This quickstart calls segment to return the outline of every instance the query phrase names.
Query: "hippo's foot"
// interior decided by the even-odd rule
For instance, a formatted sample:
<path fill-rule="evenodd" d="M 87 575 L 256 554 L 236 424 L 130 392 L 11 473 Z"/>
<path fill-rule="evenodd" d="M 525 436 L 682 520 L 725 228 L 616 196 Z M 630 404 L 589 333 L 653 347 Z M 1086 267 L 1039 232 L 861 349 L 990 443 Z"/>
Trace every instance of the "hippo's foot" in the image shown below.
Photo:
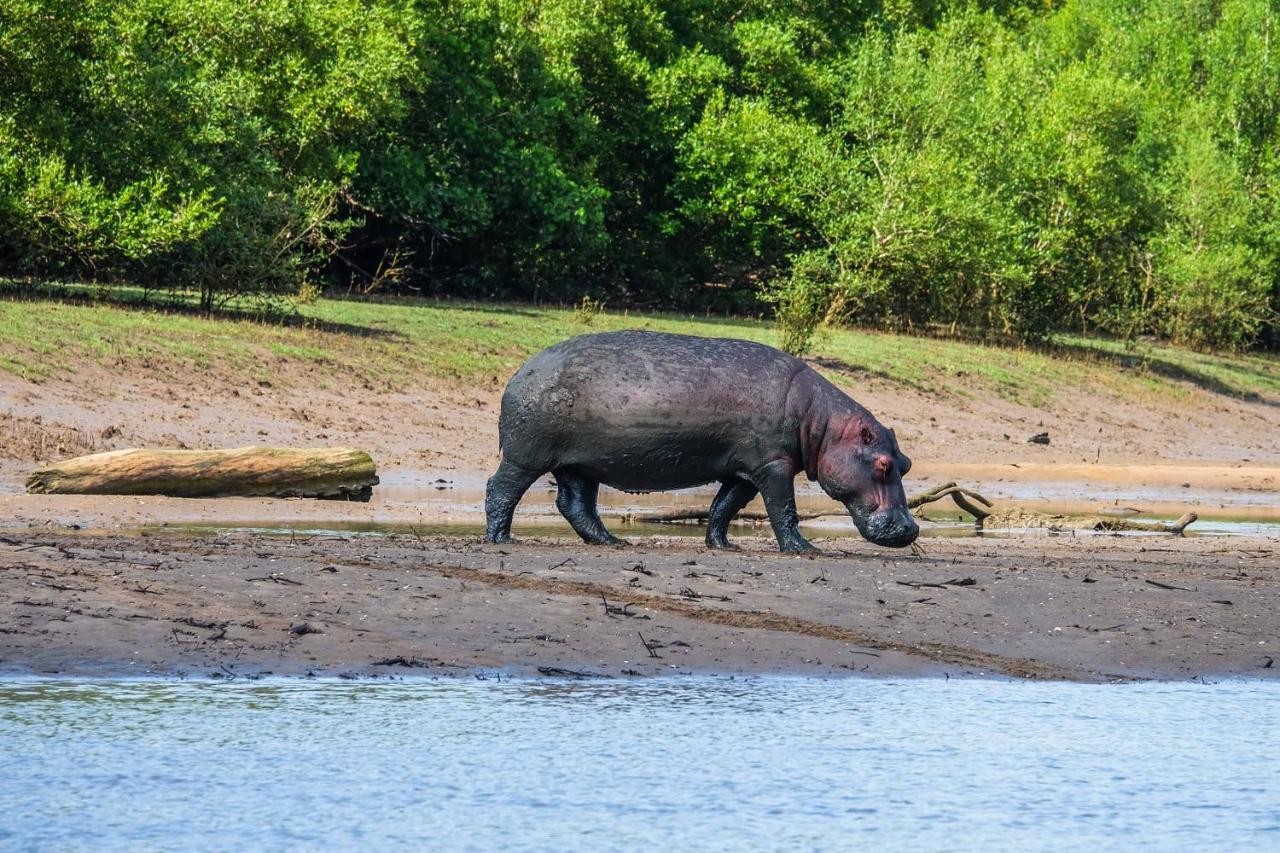
<path fill-rule="evenodd" d="M 485 543 L 496 544 L 509 544 L 515 541 L 509 532 L 508 533 L 496 534 L 487 534 L 484 539 Z"/>
<path fill-rule="evenodd" d="M 586 544 L 596 545 L 625 546 L 630 544 L 630 543 L 611 534 L 606 531 L 599 534 L 589 536 L 585 535 L 581 536 Z"/>
<path fill-rule="evenodd" d="M 819 550 L 807 540 L 802 537 L 799 536 L 779 543 L 779 550 L 784 553 L 815 553 Z"/>
<path fill-rule="evenodd" d="M 738 546 L 732 543 L 724 536 L 715 537 L 708 534 L 705 541 L 707 547 L 719 550 L 739 550 Z"/>

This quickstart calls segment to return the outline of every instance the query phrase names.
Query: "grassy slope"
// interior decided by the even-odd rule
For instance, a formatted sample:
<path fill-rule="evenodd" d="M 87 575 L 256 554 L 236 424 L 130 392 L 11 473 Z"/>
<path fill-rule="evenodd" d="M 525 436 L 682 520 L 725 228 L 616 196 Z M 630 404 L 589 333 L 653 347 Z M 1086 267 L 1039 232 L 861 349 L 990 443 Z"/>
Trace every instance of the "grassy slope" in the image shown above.
<path fill-rule="evenodd" d="M 324 300 L 302 308 L 306 327 L 115 306 L 0 299 L 0 369 L 36 381 L 69 374 L 86 358 L 118 370 L 145 368 L 164 370 L 170 363 L 213 369 L 232 376 L 272 380 L 279 359 L 316 365 L 324 384 L 361 380 L 389 388 L 409 388 L 416 378 L 429 377 L 469 384 L 498 384 L 531 352 L 576 333 L 635 327 L 692 334 L 742 337 L 773 344 L 778 340 L 770 324 L 747 320 L 707 319 L 662 315 L 600 314 L 587 322 L 569 309 L 410 300 L 393 302 Z M 832 367 L 864 371 L 931 393 L 967 394 L 993 392 L 1009 400 L 1035 405 L 1049 401 L 1061 387 L 1105 388 L 1127 395 L 1186 393 L 1172 379 L 1188 379 L 1222 393 L 1280 399 L 1280 359 L 1264 355 L 1214 356 L 1147 344 L 1131 350 L 1119 342 L 1067 337 L 1049 351 L 993 347 L 961 342 L 842 330 L 820 339 L 815 355 Z"/>

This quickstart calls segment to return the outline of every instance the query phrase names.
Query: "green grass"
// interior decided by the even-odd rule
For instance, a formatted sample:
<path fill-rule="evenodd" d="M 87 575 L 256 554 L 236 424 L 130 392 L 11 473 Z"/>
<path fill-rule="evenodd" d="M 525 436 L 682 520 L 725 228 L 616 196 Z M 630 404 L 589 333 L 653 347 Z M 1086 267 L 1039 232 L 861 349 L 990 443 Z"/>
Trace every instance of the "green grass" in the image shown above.
<path fill-rule="evenodd" d="M 1280 359 L 1272 355 L 1246 353 L 1226 355 L 1203 353 L 1145 342 L 1130 344 L 1121 341 L 1064 337 L 1059 342 L 1059 350 L 1066 354 L 1097 358 L 1151 375 L 1168 379 L 1185 380 L 1225 394 L 1247 398 L 1280 396 Z"/>
<path fill-rule="evenodd" d="M 36 382 L 71 373 L 88 361 L 118 372 L 196 369 L 253 381 L 277 378 L 288 365 L 312 366 L 308 381 L 331 388 L 355 381 L 389 389 L 406 389 L 427 378 L 475 386 L 498 386 L 529 354 L 566 337 L 586 332 L 630 328 L 744 338 L 776 345 L 778 336 L 770 323 L 750 320 L 604 312 L 586 323 L 572 309 L 420 300 L 324 300 L 300 307 L 301 322 L 268 322 L 232 315 L 204 318 L 180 304 L 169 310 L 136 305 L 141 292 L 114 288 L 104 303 L 102 289 L 72 285 L 44 285 L 33 295 L 30 287 L 0 282 L 0 369 Z M 840 329 L 821 337 L 814 354 L 823 369 L 843 385 L 856 386 L 867 374 L 931 394 L 973 395 L 990 394 L 1029 405 L 1044 405 L 1062 388 L 1104 389 L 1127 396 L 1184 395 L 1187 380 L 1222 394 L 1280 399 L 1280 358 L 1263 355 L 1207 355 L 1151 344 L 1128 349 L 1123 343 L 1091 338 L 1065 338 L 1049 349 L 1016 348 Z"/>

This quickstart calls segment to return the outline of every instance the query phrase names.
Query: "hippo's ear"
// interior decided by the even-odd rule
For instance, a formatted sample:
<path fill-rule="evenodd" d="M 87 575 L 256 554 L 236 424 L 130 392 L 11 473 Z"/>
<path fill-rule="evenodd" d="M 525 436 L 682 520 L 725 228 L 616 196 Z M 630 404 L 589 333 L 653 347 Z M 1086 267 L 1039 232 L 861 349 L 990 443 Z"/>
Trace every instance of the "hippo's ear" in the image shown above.
<path fill-rule="evenodd" d="M 874 443 L 875 438 L 874 433 L 868 425 L 862 424 L 860 432 L 860 439 L 864 445 L 870 445 Z"/>

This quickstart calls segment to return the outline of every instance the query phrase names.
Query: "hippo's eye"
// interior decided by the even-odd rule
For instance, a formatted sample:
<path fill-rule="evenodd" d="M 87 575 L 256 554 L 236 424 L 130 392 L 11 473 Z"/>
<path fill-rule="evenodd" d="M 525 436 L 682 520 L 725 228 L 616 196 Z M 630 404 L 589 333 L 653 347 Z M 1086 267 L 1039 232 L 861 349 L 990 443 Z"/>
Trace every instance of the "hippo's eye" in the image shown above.
<path fill-rule="evenodd" d="M 860 437 L 863 444 L 868 445 L 872 444 L 874 441 L 874 435 L 872 431 L 868 426 L 864 425 L 861 429 Z"/>

